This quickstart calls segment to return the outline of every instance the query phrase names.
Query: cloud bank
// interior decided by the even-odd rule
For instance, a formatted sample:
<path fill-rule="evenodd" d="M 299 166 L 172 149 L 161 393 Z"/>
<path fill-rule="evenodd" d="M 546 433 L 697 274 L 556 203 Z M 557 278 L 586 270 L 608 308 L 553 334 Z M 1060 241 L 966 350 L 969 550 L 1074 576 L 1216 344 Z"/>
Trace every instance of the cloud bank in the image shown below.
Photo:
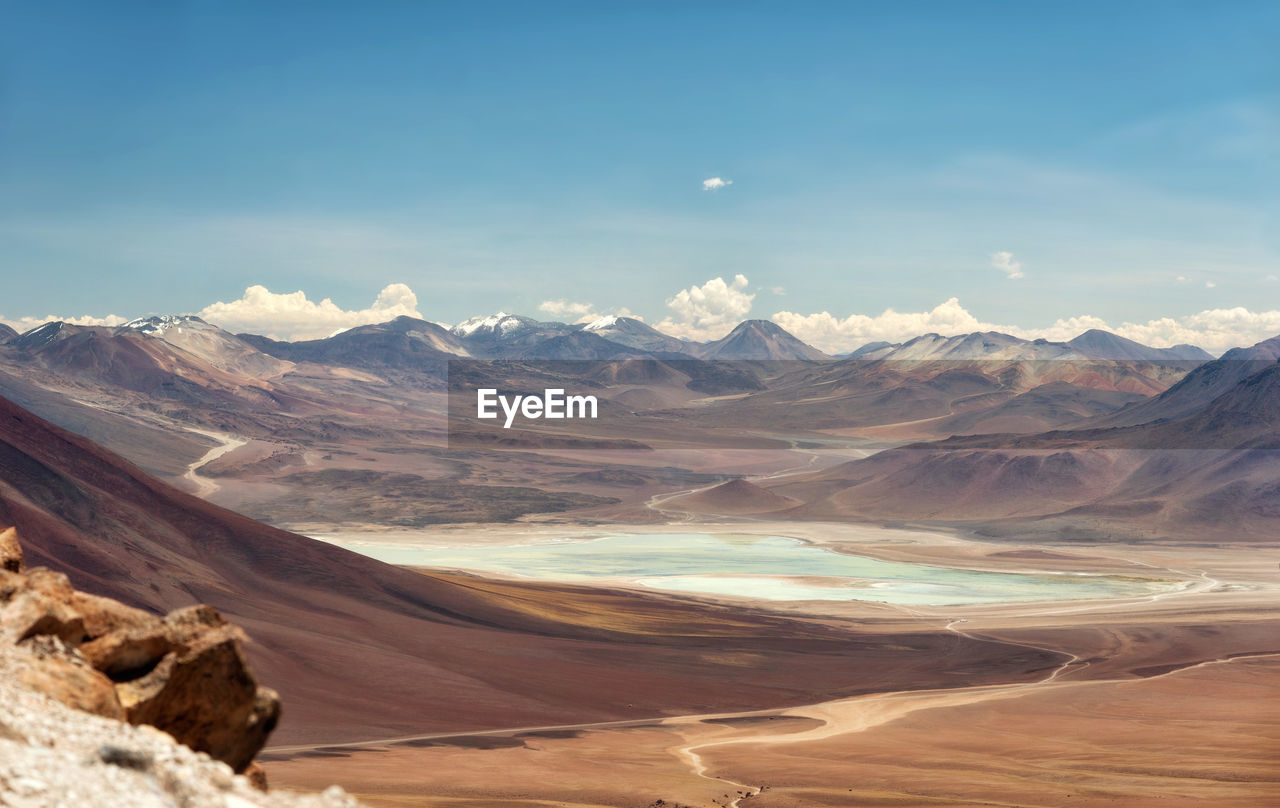
<path fill-rule="evenodd" d="M 1242 307 L 1206 310 L 1181 318 L 1163 317 L 1142 323 L 1126 322 L 1112 324 L 1096 316 L 1084 315 L 1059 319 L 1047 327 L 1029 328 L 980 320 L 963 307 L 957 298 L 952 297 L 927 312 L 898 312 L 890 308 L 875 316 L 852 314 L 840 319 L 826 311 L 810 314 L 781 311 L 771 317 L 774 322 L 815 347 L 831 353 L 847 352 L 869 342 L 880 341 L 900 343 L 925 333 L 936 333 L 946 336 L 983 331 L 996 331 L 1027 339 L 1069 340 L 1089 329 L 1098 328 L 1155 347 L 1167 347 L 1177 344 L 1194 344 L 1216 355 L 1232 347 L 1251 345 L 1280 334 L 1280 311 L 1251 311 Z"/>
<path fill-rule="evenodd" d="M 703 191 L 712 191 L 722 189 L 733 184 L 733 180 L 728 180 L 718 177 L 714 177 L 706 179 L 702 183 Z"/>
<path fill-rule="evenodd" d="M 114 327 L 128 322 L 131 318 L 111 314 L 103 317 L 89 316 L 63 316 L 49 315 L 43 318 L 31 317 L 7 318 L 0 315 L 0 323 L 6 324 L 21 333 L 51 321 L 59 321 L 80 326 L 99 326 Z"/>
<path fill-rule="evenodd" d="M 902 312 L 890 308 L 873 315 L 854 313 L 839 317 L 827 311 L 804 313 L 784 310 L 774 313 L 770 319 L 804 341 L 828 353 L 843 353 L 873 341 L 899 343 L 929 332 L 949 336 L 980 331 L 996 331 L 1024 338 L 1066 341 L 1091 328 L 1106 330 L 1154 347 L 1193 343 L 1214 354 L 1239 346 L 1246 346 L 1280 335 L 1280 310 L 1255 311 L 1242 307 L 1208 309 L 1183 317 L 1163 317 L 1141 322 L 1112 323 L 1089 314 L 1059 319 L 1047 326 L 1035 328 L 984 321 L 967 310 L 955 296 L 926 311 Z M 250 286 L 238 300 L 212 303 L 196 313 L 205 320 L 233 332 L 249 332 L 290 340 L 321 338 L 358 325 L 385 322 L 400 316 L 421 317 L 416 294 L 404 283 L 386 285 L 368 308 L 345 310 L 328 298 L 313 302 L 303 291 L 277 294 L 260 285 Z M 665 302 L 670 313 L 654 327 L 671 335 L 701 342 L 719 338 L 750 315 L 756 297 L 746 276 L 737 274 L 727 281 L 720 276 L 677 292 Z M 543 301 L 537 308 L 547 316 L 563 321 L 588 322 L 609 314 L 639 318 L 626 308 L 604 309 L 587 302 L 560 299 Z M 104 316 L 1 317 L 0 321 L 22 332 L 54 319 L 86 326 L 119 326 L 131 318 L 112 314 Z"/>
<path fill-rule="evenodd" d="M 416 294 L 406 284 L 394 283 L 383 288 L 369 308 L 357 310 L 344 310 L 327 297 L 315 303 L 301 290 L 290 293 L 274 293 L 260 285 L 249 286 L 240 299 L 229 302 L 214 302 L 197 313 L 204 320 L 234 333 L 246 332 L 266 335 L 277 339 L 300 340 L 326 337 L 336 332 L 361 325 L 386 322 L 400 316 L 421 318 Z"/>

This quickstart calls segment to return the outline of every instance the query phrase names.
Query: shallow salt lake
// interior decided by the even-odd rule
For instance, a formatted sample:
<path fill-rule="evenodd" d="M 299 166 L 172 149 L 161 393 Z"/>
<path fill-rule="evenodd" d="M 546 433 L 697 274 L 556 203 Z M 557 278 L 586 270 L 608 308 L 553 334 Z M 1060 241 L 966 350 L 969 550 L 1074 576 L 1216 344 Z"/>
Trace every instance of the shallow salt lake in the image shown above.
<path fill-rule="evenodd" d="M 319 536 L 314 537 L 390 564 L 463 570 L 558 582 L 626 582 L 663 590 L 784 601 L 817 600 L 861 600 L 903 605 L 944 605 L 1139 597 L 1182 589 L 1180 582 L 1114 576 L 1031 572 L 993 572 L 884 561 L 832 551 L 794 539 L 764 535 L 686 533 L 678 534 L 621 534 L 597 539 L 528 544 L 439 547 L 405 541 Z"/>

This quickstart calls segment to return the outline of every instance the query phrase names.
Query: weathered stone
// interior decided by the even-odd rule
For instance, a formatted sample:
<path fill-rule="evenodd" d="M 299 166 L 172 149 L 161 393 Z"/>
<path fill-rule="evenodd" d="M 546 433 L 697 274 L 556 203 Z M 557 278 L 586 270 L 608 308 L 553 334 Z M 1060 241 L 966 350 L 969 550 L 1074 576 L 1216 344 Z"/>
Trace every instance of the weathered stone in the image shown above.
<path fill-rule="evenodd" d="M 253 760 L 277 722 L 280 708 L 275 692 L 257 685 L 242 651 L 243 631 L 227 622 L 213 607 L 201 605 L 175 610 L 163 619 L 105 598 L 74 591 L 66 576 L 41 568 L 23 571 L 20 563 L 0 571 L 0 646 L 12 646 L 33 662 L 21 675 L 26 685 L 72 707 L 104 716 L 154 726 L 194 749 L 206 753 L 242 773 Z"/>
<path fill-rule="evenodd" d="M 69 605 L 73 591 L 66 576 L 43 568 L 37 568 L 24 574 L 8 579 L 6 587 L 7 602 L 0 612 L 0 638 L 12 644 L 39 635 L 55 636 L 72 647 L 78 646 L 86 637 L 83 620 L 77 611 Z"/>
<path fill-rule="evenodd" d="M 82 657 L 56 637 L 41 635 L 27 640 L 16 647 L 31 661 L 21 671 L 18 678 L 26 686 L 75 709 L 112 719 L 124 720 L 126 715 L 118 700 L 113 683 L 107 677 L 90 667 Z"/>
<path fill-rule="evenodd" d="M 148 629 L 162 626 L 163 622 L 161 618 L 143 610 L 128 606 L 111 599 L 74 590 L 67 603 L 80 614 L 84 623 L 86 634 L 91 638 L 97 638 L 118 630 Z"/>
<path fill-rule="evenodd" d="M 126 681 L 137 678 L 151 671 L 171 649 L 165 627 L 156 620 L 157 625 L 149 628 L 120 629 L 98 637 L 82 645 L 79 650 L 89 664 L 116 682 Z"/>
<path fill-rule="evenodd" d="M 16 528 L 10 527 L 0 532 L 0 569 L 14 573 L 21 573 L 24 569 L 24 557 L 19 542 Z"/>
<path fill-rule="evenodd" d="M 209 607 L 191 607 L 174 613 L 165 620 L 172 649 L 149 673 L 131 681 L 118 683 L 116 691 L 130 723 L 145 723 L 161 728 L 183 743 L 231 765 L 237 772 L 243 771 L 264 744 L 279 717 L 279 700 L 274 692 L 257 685 L 240 648 L 241 632 Z"/>

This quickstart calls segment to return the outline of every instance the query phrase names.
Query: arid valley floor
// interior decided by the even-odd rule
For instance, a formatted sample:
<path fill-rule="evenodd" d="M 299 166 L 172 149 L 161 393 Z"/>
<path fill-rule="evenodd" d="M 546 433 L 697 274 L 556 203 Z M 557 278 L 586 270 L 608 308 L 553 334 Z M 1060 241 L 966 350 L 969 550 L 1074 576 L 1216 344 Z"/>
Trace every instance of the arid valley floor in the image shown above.
<path fill-rule="evenodd" d="M 699 530 L 798 536 L 871 557 L 992 570 L 1033 569 L 1159 577 L 1187 582 L 1186 590 L 1139 599 L 981 607 L 912 608 L 829 602 L 787 603 L 780 613 L 822 623 L 890 650 L 905 637 L 951 633 L 955 640 L 873 684 L 850 669 L 850 685 L 866 693 L 805 704 L 798 693 L 772 708 L 720 712 L 713 695 L 705 712 L 469 732 L 464 728 L 393 739 L 335 738 L 333 743 L 275 746 L 264 757 L 274 782 L 310 789 L 336 779 L 374 806 L 577 806 L 724 805 L 795 806 L 1020 805 L 1263 805 L 1274 795 L 1280 775 L 1280 708 L 1274 696 L 1280 671 L 1279 549 L 1231 546 L 1082 548 L 983 542 L 917 532 L 909 542 L 884 543 L 847 526 L 704 522 Z M 970 684 L 976 665 L 961 637 L 1043 652 L 1034 662 L 1015 654 L 981 672 L 1002 682 Z M 619 590 L 606 605 L 594 600 L 583 612 L 600 623 L 635 624 L 636 609 Z M 540 597 L 571 603 L 583 591 L 537 587 Z M 757 676 L 759 659 L 747 652 L 741 661 L 744 675 Z M 688 626 L 668 623 L 628 629 L 677 633 Z M 510 592 L 532 585 L 486 582 L 495 591 Z M 619 687 L 615 681 L 582 686 Z"/>
<path fill-rule="evenodd" d="M 1083 344 L 1029 343 L 998 335 L 927 339 L 930 345 L 980 347 L 978 358 L 808 358 L 782 330 L 746 323 L 734 334 L 759 341 L 762 359 L 711 361 L 627 349 L 575 331 L 528 339 L 552 356 L 449 369 L 451 351 L 481 350 L 428 322 L 404 319 L 306 343 L 277 343 L 187 320 L 101 330 L 64 326 L 14 337 L 1 347 L 0 517 L 23 535 L 30 562 L 66 572 L 77 586 L 156 613 L 207 601 L 245 629 L 254 672 L 283 698 L 282 721 L 260 759 L 273 786 L 315 792 L 337 782 L 372 806 L 1022 806 L 1263 806 L 1280 790 L 1280 557 L 1279 338 L 1213 360 L 1090 356 Z M 485 432 L 465 402 L 487 373 L 504 389 L 587 388 L 602 397 L 600 421 Z M 567 348 L 604 352 L 604 358 L 554 359 Z"/>

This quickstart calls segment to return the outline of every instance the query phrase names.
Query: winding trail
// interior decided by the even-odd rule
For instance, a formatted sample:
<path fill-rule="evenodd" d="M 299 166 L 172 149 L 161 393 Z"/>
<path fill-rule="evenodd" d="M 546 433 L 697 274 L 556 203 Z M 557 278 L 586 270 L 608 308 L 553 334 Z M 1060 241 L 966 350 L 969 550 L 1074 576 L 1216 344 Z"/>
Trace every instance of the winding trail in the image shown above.
<path fill-rule="evenodd" d="M 246 444 L 248 440 L 229 434 L 209 431 L 186 426 L 187 431 L 203 435 L 219 441 L 220 445 L 216 446 L 196 461 L 190 464 L 183 477 L 195 486 L 194 494 L 202 499 L 206 499 L 220 488 L 218 483 L 208 478 L 199 475 L 198 470 L 220 457 Z"/>

